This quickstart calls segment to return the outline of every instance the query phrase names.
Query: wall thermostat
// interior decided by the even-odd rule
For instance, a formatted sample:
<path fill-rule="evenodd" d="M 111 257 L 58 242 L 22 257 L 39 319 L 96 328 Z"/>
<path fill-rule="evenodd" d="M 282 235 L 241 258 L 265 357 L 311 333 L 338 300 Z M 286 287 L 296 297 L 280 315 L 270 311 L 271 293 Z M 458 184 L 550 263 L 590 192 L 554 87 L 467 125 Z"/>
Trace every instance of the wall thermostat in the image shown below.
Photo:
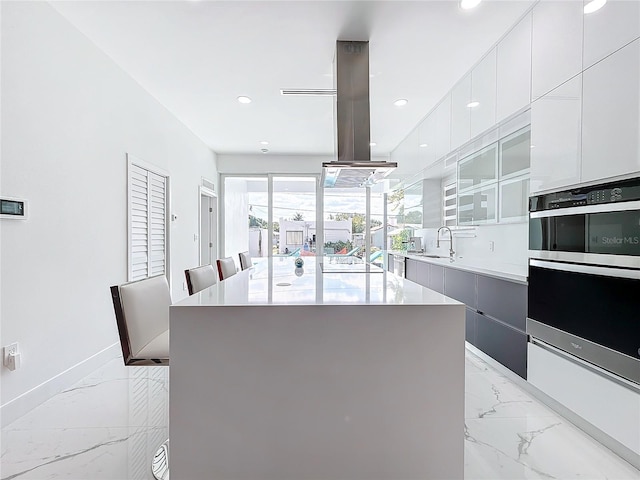
<path fill-rule="evenodd" d="M 27 219 L 27 201 L 19 199 L 7 197 L 2 197 L 4 198 L 0 198 L 0 218 L 13 219 Z"/>

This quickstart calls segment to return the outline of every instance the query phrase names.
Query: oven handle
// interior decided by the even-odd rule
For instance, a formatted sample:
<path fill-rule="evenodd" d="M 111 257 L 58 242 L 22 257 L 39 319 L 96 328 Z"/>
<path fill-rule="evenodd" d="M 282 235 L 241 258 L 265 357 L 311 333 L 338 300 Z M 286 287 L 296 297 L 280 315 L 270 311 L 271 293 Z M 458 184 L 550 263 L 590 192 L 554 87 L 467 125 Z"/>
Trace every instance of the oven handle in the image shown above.
<path fill-rule="evenodd" d="M 625 269 L 587 265 L 567 263 L 542 261 L 542 260 L 530 259 L 529 264 L 536 267 L 554 270 L 588 274 L 614 277 L 627 278 L 636 280 L 640 280 L 640 270 L 634 269 Z"/>
<path fill-rule="evenodd" d="M 629 201 L 631 202 L 609 203 L 605 204 L 591 205 L 575 207 L 561 208 L 550 210 L 546 210 L 530 212 L 530 218 L 541 218 L 548 217 L 594 213 L 603 213 L 632 210 L 640 210 L 640 201 Z"/>

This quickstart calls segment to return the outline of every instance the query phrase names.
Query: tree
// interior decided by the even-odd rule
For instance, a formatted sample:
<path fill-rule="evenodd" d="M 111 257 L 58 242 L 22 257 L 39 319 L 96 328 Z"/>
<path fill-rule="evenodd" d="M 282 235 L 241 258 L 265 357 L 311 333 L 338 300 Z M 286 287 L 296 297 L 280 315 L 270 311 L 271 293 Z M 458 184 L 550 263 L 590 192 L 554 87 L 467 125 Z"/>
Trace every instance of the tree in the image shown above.
<path fill-rule="evenodd" d="M 402 243 L 408 241 L 410 236 L 410 229 L 405 229 L 397 235 L 392 236 L 392 247 L 391 245 L 392 250 L 402 250 L 406 249 L 406 243 Z"/>
<path fill-rule="evenodd" d="M 334 215 L 330 215 L 330 220 L 342 221 L 351 219 L 352 223 L 352 233 L 364 233 L 365 227 L 365 214 L 357 213 L 339 213 Z M 371 222 L 371 227 L 382 225 L 382 222 L 378 220 L 372 219 Z"/>
<path fill-rule="evenodd" d="M 293 215 L 292 220 L 295 221 L 303 221 L 304 219 L 303 213 L 297 212 Z"/>
<path fill-rule="evenodd" d="M 255 227 L 264 228 L 264 229 L 268 228 L 268 224 L 267 221 L 261 218 L 257 217 L 253 215 L 249 215 L 249 227 Z"/>
<path fill-rule="evenodd" d="M 421 225 L 422 223 L 422 212 L 418 211 L 415 210 L 410 212 L 404 216 L 404 224 Z"/>

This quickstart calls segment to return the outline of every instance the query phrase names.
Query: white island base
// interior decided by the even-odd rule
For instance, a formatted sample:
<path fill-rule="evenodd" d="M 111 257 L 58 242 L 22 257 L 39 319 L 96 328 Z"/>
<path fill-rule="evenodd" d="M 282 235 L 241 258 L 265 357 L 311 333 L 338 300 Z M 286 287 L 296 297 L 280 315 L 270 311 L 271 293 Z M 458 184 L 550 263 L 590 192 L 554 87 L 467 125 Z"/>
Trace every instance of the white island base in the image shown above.
<path fill-rule="evenodd" d="M 463 479 L 465 305 L 390 273 L 328 273 L 307 261 L 304 275 L 294 275 L 293 264 L 272 262 L 263 270 L 243 271 L 171 307 L 170 396 L 170 478 L 182 480 L 374 480 Z"/>
<path fill-rule="evenodd" d="M 439 306 L 400 305 L 344 306 L 305 306 L 277 306 L 217 307 L 216 319 L 207 318 L 207 307 L 182 307 L 171 325 L 171 477 L 183 480 L 222 479 L 306 480 L 463 479 L 464 400 L 464 307 L 455 305 Z"/>

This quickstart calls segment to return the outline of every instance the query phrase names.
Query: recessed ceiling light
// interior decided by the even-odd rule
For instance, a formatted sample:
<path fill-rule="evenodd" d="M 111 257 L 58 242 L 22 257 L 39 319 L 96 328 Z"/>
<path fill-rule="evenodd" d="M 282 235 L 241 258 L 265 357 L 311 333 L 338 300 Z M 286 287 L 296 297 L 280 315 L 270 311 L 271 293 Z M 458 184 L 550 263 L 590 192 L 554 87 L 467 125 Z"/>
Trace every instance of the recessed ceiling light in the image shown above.
<path fill-rule="evenodd" d="M 250 97 L 246 96 L 239 96 L 238 95 L 237 100 L 239 103 L 248 104 L 252 102 L 252 100 Z"/>
<path fill-rule="evenodd" d="M 461 9 L 468 10 L 474 8 L 479 5 L 480 2 L 481 4 L 481 0 L 460 0 L 459 4 Z"/>
<path fill-rule="evenodd" d="M 267 141 L 261 141 L 260 144 L 264 145 L 268 145 L 270 143 Z"/>
<path fill-rule="evenodd" d="M 265 154 L 269 151 L 267 148 L 262 148 L 261 151 L 264 155 Z"/>
<path fill-rule="evenodd" d="M 406 99 L 399 99 L 395 101 L 394 100 L 394 105 L 400 107 L 400 106 L 404 106 L 408 104 L 408 100 Z"/>
<path fill-rule="evenodd" d="M 476 101 L 473 101 L 467 104 L 468 109 L 469 108 L 474 108 L 480 105 L 480 103 Z"/>
<path fill-rule="evenodd" d="M 585 14 L 589 14 L 594 12 L 598 10 L 604 6 L 607 0 L 593 0 L 585 4 L 584 8 L 584 12 Z"/>
<path fill-rule="evenodd" d="M 429 144 L 423 143 L 418 146 L 422 148 L 428 147 L 428 145 Z"/>
<path fill-rule="evenodd" d="M 368 144 L 372 147 L 374 147 L 378 144 L 375 142 L 370 142 L 370 144 Z"/>

